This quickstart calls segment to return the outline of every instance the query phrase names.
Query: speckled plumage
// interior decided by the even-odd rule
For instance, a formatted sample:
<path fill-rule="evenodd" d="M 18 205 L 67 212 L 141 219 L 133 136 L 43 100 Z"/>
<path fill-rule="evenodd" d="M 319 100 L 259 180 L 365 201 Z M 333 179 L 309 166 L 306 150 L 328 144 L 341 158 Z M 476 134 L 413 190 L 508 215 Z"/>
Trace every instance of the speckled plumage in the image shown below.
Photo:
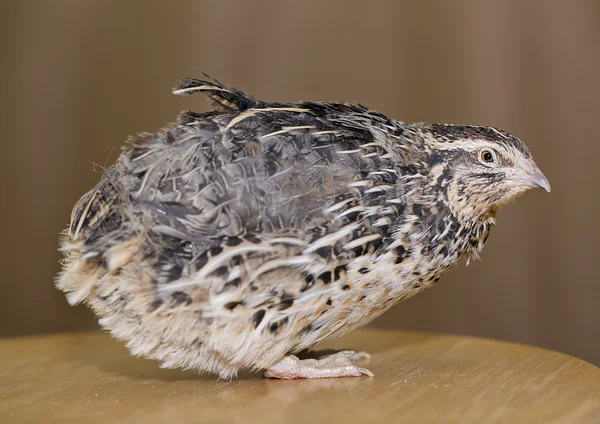
<path fill-rule="evenodd" d="M 207 113 L 182 112 L 177 123 L 160 132 L 132 137 L 115 165 L 106 170 L 101 182 L 77 202 L 61 246 L 65 259 L 57 284 L 73 305 L 84 300 L 100 318 L 101 325 L 126 343 L 133 354 L 159 359 L 165 367 L 185 367 L 231 377 L 241 368 L 267 369 L 284 357 L 366 324 L 393 305 L 431 285 L 462 257 L 476 256 L 485 243 L 498 209 L 531 187 L 548 185 L 522 142 L 505 132 L 486 127 L 398 122 L 358 104 L 301 102 L 292 104 L 264 102 L 215 81 L 186 79 L 173 92 L 181 95 L 202 92 L 211 99 L 216 109 Z M 482 151 L 493 151 L 494 167 L 481 159 Z"/>

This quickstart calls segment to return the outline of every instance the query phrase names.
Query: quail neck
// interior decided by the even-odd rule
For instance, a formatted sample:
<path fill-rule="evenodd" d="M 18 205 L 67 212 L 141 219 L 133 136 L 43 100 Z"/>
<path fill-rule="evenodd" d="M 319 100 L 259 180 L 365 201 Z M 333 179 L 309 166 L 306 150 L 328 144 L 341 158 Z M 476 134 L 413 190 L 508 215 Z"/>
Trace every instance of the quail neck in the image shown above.
<path fill-rule="evenodd" d="M 410 178 L 409 184 L 415 185 L 412 203 L 412 214 L 403 214 L 399 219 L 400 224 L 407 223 L 412 238 L 418 240 L 423 245 L 421 252 L 430 252 L 429 260 L 422 255 L 415 264 L 433 263 L 425 272 L 414 272 L 437 280 L 439 273 L 444 271 L 466 253 L 467 261 L 472 256 L 478 257 L 479 251 L 483 248 L 500 208 L 516 199 L 529 189 L 538 187 L 550 191 L 550 186 L 546 178 L 536 165 L 528 149 L 521 140 L 503 131 L 490 127 L 443 124 L 418 123 L 406 126 L 403 135 L 415 141 L 415 155 L 410 163 L 419 164 Z M 395 243 L 402 239 L 402 232 L 395 232 L 399 236 Z M 438 251 L 437 259 L 430 253 Z"/>
<path fill-rule="evenodd" d="M 294 354 L 368 323 L 395 304 L 432 285 L 461 258 L 476 256 L 483 246 L 500 208 L 535 186 L 551 191 L 549 184 L 523 143 L 511 134 L 489 127 L 422 123 L 407 124 L 357 104 L 333 102 L 278 103 L 262 101 L 217 81 L 188 78 L 173 90 L 176 95 L 203 93 L 214 106 L 206 113 L 182 112 L 176 122 L 162 131 L 131 136 L 116 164 L 105 171 L 102 180 L 74 205 L 70 225 L 62 236 L 63 269 L 56 282 L 71 304 L 86 302 L 98 316 L 101 325 L 126 343 L 132 353 L 160 360 L 165 367 L 183 367 L 231 378 L 241 369 L 267 369 L 266 376 L 278 378 L 314 378 L 372 374 L 354 362 L 363 356 L 344 352 L 317 360 L 300 360 Z"/>

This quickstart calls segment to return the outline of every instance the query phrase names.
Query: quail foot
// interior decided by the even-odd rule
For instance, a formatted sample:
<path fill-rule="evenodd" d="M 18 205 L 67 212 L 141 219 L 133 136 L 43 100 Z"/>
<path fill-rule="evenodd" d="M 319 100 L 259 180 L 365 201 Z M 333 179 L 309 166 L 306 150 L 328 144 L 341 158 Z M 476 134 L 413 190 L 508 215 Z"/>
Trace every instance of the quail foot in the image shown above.
<path fill-rule="evenodd" d="M 167 368 L 180 367 L 232 378 L 242 369 L 265 370 L 270 378 L 310 378 L 373 375 L 345 351 L 326 358 L 301 360 L 294 355 L 366 324 L 394 305 L 429 287 L 461 260 L 479 256 L 501 207 L 535 186 L 550 191 L 550 186 L 524 144 L 514 136 L 492 127 L 401 122 L 357 104 L 326 102 L 277 103 L 261 101 L 206 76 L 206 80 L 187 78 L 173 90 L 176 95 L 203 93 L 215 107 L 207 113 L 182 112 L 176 122 L 161 131 L 130 137 L 116 163 L 105 172 L 100 182 L 74 205 L 70 225 L 61 238 L 62 270 L 55 283 L 73 305 L 84 301 L 98 315 L 100 324 L 127 345 L 132 354 L 157 359 Z"/>
<path fill-rule="evenodd" d="M 267 369 L 265 376 L 271 378 L 289 379 L 298 378 L 323 378 L 366 375 L 372 377 L 373 373 L 367 369 L 356 366 L 355 360 L 371 356 L 362 352 L 364 356 L 356 355 L 354 351 L 342 351 L 337 353 L 325 356 L 319 359 L 306 359 L 302 360 L 293 355 L 288 355 Z"/>

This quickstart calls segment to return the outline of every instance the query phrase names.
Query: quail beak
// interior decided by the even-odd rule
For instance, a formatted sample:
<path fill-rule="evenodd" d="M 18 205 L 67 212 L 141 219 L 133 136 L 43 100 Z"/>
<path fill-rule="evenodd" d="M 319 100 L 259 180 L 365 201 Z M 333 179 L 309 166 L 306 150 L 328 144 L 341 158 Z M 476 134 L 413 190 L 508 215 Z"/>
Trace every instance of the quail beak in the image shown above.
<path fill-rule="evenodd" d="M 541 188 L 547 191 L 548 193 L 551 192 L 551 187 L 549 182 L 541 170 L 537 167 L 533 161 L 527 161 L 518 166 L 515 175 L 510 179 L 513 181 L 529 188 Z"/>

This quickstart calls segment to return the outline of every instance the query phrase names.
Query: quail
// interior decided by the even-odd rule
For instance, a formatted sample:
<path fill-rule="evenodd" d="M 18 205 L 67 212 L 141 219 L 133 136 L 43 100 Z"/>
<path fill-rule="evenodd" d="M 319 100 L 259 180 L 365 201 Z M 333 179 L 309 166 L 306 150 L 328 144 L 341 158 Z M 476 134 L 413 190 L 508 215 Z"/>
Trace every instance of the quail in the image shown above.
<path fill-rule="evenodd" d="M 205 94 L 214 106 L 208 113 L 182 112 L 175 123 L 156 133 L 145 133 L 129 138 L 117 162 L 105 171 L 100 182 L 74 205 L 69 226 L 61 236 L 62 270 L 55 283 L 72 305 L 84 302 L 98 315 L 100 325 L 125 342 L 132 354 L 157 359 L 167 368 L 181 367 L 233 379 L 241 369 L 262 370 L 271 378 L 311 378 L 373 375 L 356 363 L 362 354 L 345 351 L 314 359 L 298 359 L 297 353 L 369 323 L 393 305 L 436 283 L 442 274 L 462 260 L 479 256 L 500 208 L 535 186 L 550 191 L 550 185 L 521 140 L 493 127 L 399 122 L 359 104 L 335 102 L 278 103 L 262 101 L 204 75 L 204 79 L 186 78 L 172 92 L 177 95 Z"/>

